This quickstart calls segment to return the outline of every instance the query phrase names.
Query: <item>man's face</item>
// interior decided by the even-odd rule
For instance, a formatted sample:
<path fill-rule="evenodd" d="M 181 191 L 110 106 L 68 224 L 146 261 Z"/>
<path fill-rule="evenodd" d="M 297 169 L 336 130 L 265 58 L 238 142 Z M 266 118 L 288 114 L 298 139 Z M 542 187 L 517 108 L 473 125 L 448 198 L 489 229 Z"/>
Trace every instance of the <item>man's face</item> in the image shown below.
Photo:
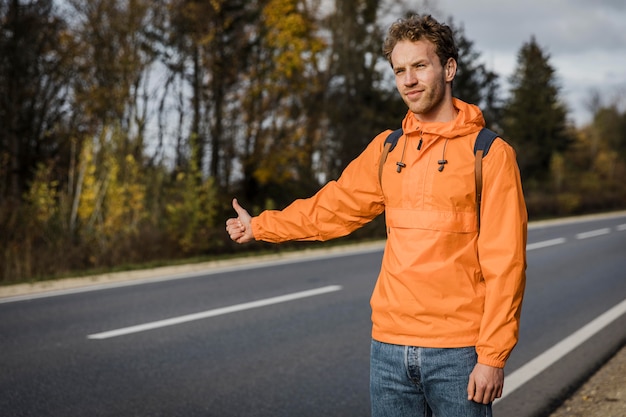
<path fill-rule="evenodd" d="M 440 112 L 443 107 L 446 94 L 451 95 L 451 88 L 448 84 L 453 80 L 456 69 L 456 63 L 451 59 L 446 67 L 442 67 L 439 58 L 435 52 L 435 47 L 431 42 L 423 40 L 415 42 L 404 40 L 397 43 L 391 54 L 391 61 L 398 91 L 410 110 L 417 116 L 418 120 L 427 121 L 436 121 Z"/>

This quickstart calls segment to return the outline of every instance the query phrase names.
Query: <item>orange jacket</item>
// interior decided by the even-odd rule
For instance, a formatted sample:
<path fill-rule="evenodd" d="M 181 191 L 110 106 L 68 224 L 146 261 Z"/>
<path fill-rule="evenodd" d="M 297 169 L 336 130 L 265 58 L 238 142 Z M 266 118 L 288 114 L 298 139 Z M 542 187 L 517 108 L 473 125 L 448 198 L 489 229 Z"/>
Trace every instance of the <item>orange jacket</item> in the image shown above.
<path fill-rule="evenodd" d="M 485 121 L 478 107 L 454 100 L 458 113 L 454 122 L 421 124 L 409 110 L 403 122 L 404 133 L 383 168 L 382 187 L 378 177 L 378 167 L 384 142 L 390 131 L 380 133 L 357 158 L 349 164 L 338 180 L 330 182 L 311 198 L 296 201 L 282 211 L 265 211 L 251 221 L 255 239 L 276 243 L 292 240 L 326 240 L 346 235 L 385 212 L 388 237 L 378 278 L 371 300 L 373 329 L 372 336 L 375 340 L 392 344 L 444 348 L 476 346 L 480 363 L 502 368 L 517 341 L 521 306 L 525 284 L 527 216 L 514 150 L 501 139 L 496 139 L 483 162 L 483 194 L 480 235 L 477 230 L 473 144 Z M 406 165 L 398 174 L 396 162 L 400 160 Z M 448 160 L 440 172 L 438 160 Z"/>

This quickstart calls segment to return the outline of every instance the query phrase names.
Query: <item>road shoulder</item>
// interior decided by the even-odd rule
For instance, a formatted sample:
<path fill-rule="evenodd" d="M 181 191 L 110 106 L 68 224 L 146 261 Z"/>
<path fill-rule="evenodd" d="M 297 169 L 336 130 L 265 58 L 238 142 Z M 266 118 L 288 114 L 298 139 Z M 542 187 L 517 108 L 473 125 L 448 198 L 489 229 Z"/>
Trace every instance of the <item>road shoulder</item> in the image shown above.
<path fill-rule="evenodd" d="M 591 417 L 626 416 L 626 346 L 623 346 L 616 354 L 553 412 L 549 417 Z"/>

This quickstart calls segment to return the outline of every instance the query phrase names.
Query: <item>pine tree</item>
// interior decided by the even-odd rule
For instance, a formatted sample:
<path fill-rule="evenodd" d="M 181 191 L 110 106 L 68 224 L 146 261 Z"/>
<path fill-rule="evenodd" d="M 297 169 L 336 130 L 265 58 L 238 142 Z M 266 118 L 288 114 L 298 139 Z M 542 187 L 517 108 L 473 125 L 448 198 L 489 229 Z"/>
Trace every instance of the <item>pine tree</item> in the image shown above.
<path fill-rule="evenodd" d="M 518 54 L 517 68 L 510 79 L 511 87 L 510 96 L 504 108 L 503 126 L 505 135 L 515 148 L 518 154 L 518 161 L 523 179 L 532 186 L 540 184 L 549 177 L 551 157 L 556 153 L 565 151 L 571 142 L 567 129 L 567 110 L 559 97 L 559 89 L 554 68 L 549 64 L 549 55 L 543 51 L 533 36 L 530 41 L 522 46 Z"/>

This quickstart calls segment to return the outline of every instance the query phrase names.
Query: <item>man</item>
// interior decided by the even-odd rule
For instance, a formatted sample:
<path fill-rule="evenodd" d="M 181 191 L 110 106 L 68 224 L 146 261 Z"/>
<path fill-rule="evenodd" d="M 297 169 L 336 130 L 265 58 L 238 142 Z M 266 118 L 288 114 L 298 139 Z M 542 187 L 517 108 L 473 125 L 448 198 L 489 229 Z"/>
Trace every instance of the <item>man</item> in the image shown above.
<path fill-rule="evenodd" d="M 409 109 L 402 123 L 403 133 L 395 152 L 388 154 L 398 162 L 384 164 L 380 181 L 378 170 L 384 143 L 389 131 L 379 134 L 357 158 L 349 164 L 338 180 L 329 182 L 312 198 L 296 201 L 282 211 L 266 211 L 253 218 L 233 199 L 233 206 L 239 217 L 227 220 L 227 231 L 234 241 L 244 243 L 255 239 L 271 242 L 294 240 L 326 240 L 346 235 L 385 211 L 388 236 L 381 269 L 372 297 L 371 398 L 373 416 L 417 416 L 458 417 L 491 416 L 491 402 L 502 395 L 504 365 L 517 341 L 521 306 L 525 283 L 527 216 L 514 150 L 500 138 L 495 140 L 483 162 L 483 186 L 480 228 L 476 213 L 473 144 L 485 121 L 478 108 L 452 97 L 452 85 L 456 72 L 458 54 L 450 28 L 429 16 L 414 16 L 396 22 L 390 27 L 383 50 L 393 69 L 398 90 Z"/>

